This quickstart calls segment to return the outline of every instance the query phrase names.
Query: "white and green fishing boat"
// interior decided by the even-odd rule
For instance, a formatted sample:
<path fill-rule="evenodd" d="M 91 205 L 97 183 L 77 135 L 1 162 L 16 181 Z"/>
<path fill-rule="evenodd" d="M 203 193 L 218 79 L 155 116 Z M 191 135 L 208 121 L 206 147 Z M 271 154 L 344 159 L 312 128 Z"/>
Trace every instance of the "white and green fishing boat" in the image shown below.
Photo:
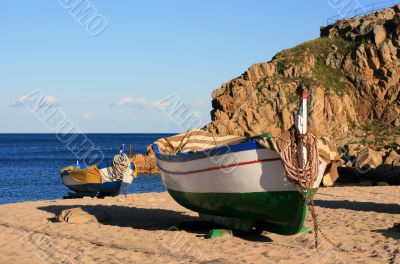
<path fill-rule="evenodd" d="M 244 138 L 236 136 L 215 136 L 203 130 L 192 130 L 185 133 L 168 138 L 158 140 L 153 146 L 163 182 L 170 195 L 181 205 L 191 210 L 198 212 L 203 219 L 247 231 L 258 229 L 285 235 L 291 235 L 300 232 L 306 215 L 306 206 L 305 195 L 316 192 L 321 182 L 327 163 L 318 157 L 317 140 L 313 141 L 315 153 L 310 154 L 300 141 L 295 146 L 300 152 L 297 168 L 289 164 L 291 152 L 290 132 L 283 133 L 280 137 L 274 138 L 269 134 L 251 138 Z M 304 136 L 307 132 L 307 95 L 305 91 L 296 123 L 297 133 Z M 313 175 L 312 180 L 303 194 L 298 188 L 300 184 L 293 181 L 293 171 Z M 311 155 L 316 159 L 313 164 Z"/>

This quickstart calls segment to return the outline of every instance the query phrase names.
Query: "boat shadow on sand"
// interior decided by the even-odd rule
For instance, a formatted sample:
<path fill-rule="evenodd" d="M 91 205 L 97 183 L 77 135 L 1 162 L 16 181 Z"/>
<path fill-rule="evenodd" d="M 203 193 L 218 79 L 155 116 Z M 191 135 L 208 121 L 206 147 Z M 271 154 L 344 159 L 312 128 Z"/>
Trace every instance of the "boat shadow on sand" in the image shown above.
<path fill-rule="evenodd" d="M 344 200 L 315 200 L 314 203 L 317 206 L 330 209 L 344 209 L 356 211 L 371 212 L 381 213 L 388 214 L 400 214 L 400 205 L 392 203 L 382 203 L 368 202 L 364 202 Z"/>
<path fill-rule="evenodd" d="M 52 222 L 58 222 L 58 216 L 63 210 L 75 208 L 79 207 L 84 211 L 96 217 L 106 214 L 107 216 L 100 224 L 122 227 L 128 227 L 150 231 L 154 230 L 183 231 L 196 234 L 199 237 L 206 237 L 206 235 L 210 230 L 218 228 L 224 228 L 223 226 L 203 221 L 201 221 L 198 217 L 188 215 L 178 211 L 164 209 L 148 208 L 132 207 L 116 205 L 78 205 L 52 205 L 40 207 L 37 209 L 54 214 L 54 216 L 47 219 Z M 273 242 L 270 238 L 262 234 L 261 235 L 257 234 L 238 232 L 234 232 L 234 235 L 248 241 L 267 242 Z"/>

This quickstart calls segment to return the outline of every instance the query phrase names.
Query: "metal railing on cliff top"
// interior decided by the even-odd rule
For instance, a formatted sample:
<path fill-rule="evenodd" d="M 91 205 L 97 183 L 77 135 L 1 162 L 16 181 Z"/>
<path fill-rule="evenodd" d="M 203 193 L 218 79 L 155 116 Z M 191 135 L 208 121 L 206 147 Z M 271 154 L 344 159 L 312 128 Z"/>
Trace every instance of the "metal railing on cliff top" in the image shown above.
<path fill-rule="evenodd" d="M 337 21 L 345 19 L 353 18 L 369 14 L 387 8 L 391 7 L 398 3 L 398 1 L 392 0 L 388 1 L 384 1 L 372 4 L 357 8 L 349 12 L 339 14 L 339 15 L 334 16 L 327 19 L 327 26 L 335 24 Z"/>

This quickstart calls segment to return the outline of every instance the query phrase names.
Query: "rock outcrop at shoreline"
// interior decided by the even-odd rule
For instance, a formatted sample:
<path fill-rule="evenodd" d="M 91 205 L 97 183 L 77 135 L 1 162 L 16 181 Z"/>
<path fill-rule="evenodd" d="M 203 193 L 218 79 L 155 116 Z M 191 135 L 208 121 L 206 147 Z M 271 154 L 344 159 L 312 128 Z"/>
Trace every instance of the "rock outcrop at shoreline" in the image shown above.
<path fill-rule="evenodd" d="M 308 86 L 311 94 L 310 113 L 310 125 L 314 127 L 317 134 L 331 139 L 335 142 L 343 157 L 342 166 L 356 167 L 362 159 L 364 163 L 379 163 L 371 165 L 368 171 L 384 174 L 397 168 L 400 164 L 400 90 L 399 86 L 400 72 L 400 5 L 395 6 L 366 16 L 340 21 L 333 25 L 321 28 L 321 37 L 276 54 L 270 62 L 255 64 L 239 77 L 224 84 L 212 93 L 212 121 L 206 128 L 218 134 L 229 134 L 249 136 L 270 132 L 276 136 L 293 125 L 298 103 L 298 93 L 301 87 Z"/>
<path fill-rule="evenodd" d="M 131 160 L 133 162 L 140 173 L 152 174 L 156 174 L 160 172 L 159 171 L 154 153 L 150 144 L 147 148 L 146 155 L 141 154 L 137 154 L 132 157 Z"/>
<path fill-rule="evenodd" d="M 207 128 L 221 134 L 233 134 L 251 136 L 268 131 L 276 136 L 293 125 L 295 112 L 298 106 L 298 97 L 296 93 L 302 85 L 309 85 L 311 90 L 311 124 L 318 128 L 319 135 L 332 137 L 337 144 L 342 144 L 344 138 L 366 138 L 368 145 L 379 145 L 384 142 L 394 142 L 392 138 L 387 140 L 379 136 L 390 131 L 397 135 L 400 131 L 400 96 L 399 92 L 400 64 L 400 5 L 364 17 L 340 21 L 334 25 L 321 28 L 321 37 L 279 53 L 269 62 L 255 64 L 239 77 L 224 84 L 212 94 L 213 102 L 212 121 Z"/>
<path fill-rule="evenodd" d="M 400 167 L 400 19 L 400 5 L 364 16 L 340 21 L 333 25 L 321 28 L 321 37 L 275 54 L 271 61 L 254 64 L 242 75 L 224 84 L 212 93 L 212 121 L 204 128 L 220 135 L 230 134 L 244 136 L 252 136 L 268 132 L 276 136 L 293 125 L 296 112 L 298 108 L 298 93 L 304 85 L 309 88 L 311 102 L 309 106 L 310 123 L 317 135 L 332 139 L 342 156 L 342 174 L 354 173 L 356 178 L 361 175 L 378 178 L 384 175 L 393 175 Z M 150 156 L 146 164 L 153 161 Z M 153 165 L 145 165 L 153 169 Z"/>

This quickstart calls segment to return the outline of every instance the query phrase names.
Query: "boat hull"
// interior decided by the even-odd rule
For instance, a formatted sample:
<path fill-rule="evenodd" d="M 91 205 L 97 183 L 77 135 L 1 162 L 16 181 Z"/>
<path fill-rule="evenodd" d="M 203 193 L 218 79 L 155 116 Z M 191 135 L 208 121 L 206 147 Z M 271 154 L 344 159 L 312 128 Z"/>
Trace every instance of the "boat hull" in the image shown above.
<path fill-rule="evenodd" d="M 65 175 L 61 177 L 64 185 L 74 192 L 84 194 L 94 194 L 92 195 L 100 194 L 106 196 L 117 196 L 131 184 L 119 181 L 99 183 L 87 183 L 77 182 L 73 177 L 72 179 L 69 175 Z"/>
<path fill-rule="evenodd" d="M 245 142 L 194 153 L 181 153 L 177 155 L 168 155 L 162 154 L 155 150 L 163 182 L 170 195 L 180 204 L 189 209 L 203 214 L 241 219 L 252 220 L 264 229 L 278 234 L 289 235 L 298 233 L 302 228 L 306 212 L 306 203 L 303 196 L 292 182 L 286 177 L 282 162 L 278 153 L 272 150 L 264 148 L 252 139 Z M 326 164 L 320 162 L 319 176 L 310 192 L 316 192 L 321 181 Z"/>
<path fill-rule="evenodd" d="M 74 168 L 74 166 L 70 166 L 60 170 L 60 172 L 63 184 L 71 190 L 79 194 L 93 196 L 99 195 L 100 196 L 117 196 L 127 188 L 128 188 L 136 174 L 134 165 L 131 162 L 131 168 L 125 177 L 121 180 L 114 180 L 113 178 L 111 162 L 101 162 L 99 164 L 80 169 Z"/>
<path fill-rule="evenodd" d="M 245 219 L 254 221 L 258 226 L 262 226 L 266 230 L 276 233 L 286 235 L 291 235 L 299 232 L 303 224 L 306 211 L 306 205 L 302 196 L 299 192 L 294 191 L 274 192 L 240 193 L 193 193 L 179 192 L 172 190 L 167 190 L 170 194 L 178 203 L 187 208 L 203 214 L 230 217 L 238 219 Z"/>

